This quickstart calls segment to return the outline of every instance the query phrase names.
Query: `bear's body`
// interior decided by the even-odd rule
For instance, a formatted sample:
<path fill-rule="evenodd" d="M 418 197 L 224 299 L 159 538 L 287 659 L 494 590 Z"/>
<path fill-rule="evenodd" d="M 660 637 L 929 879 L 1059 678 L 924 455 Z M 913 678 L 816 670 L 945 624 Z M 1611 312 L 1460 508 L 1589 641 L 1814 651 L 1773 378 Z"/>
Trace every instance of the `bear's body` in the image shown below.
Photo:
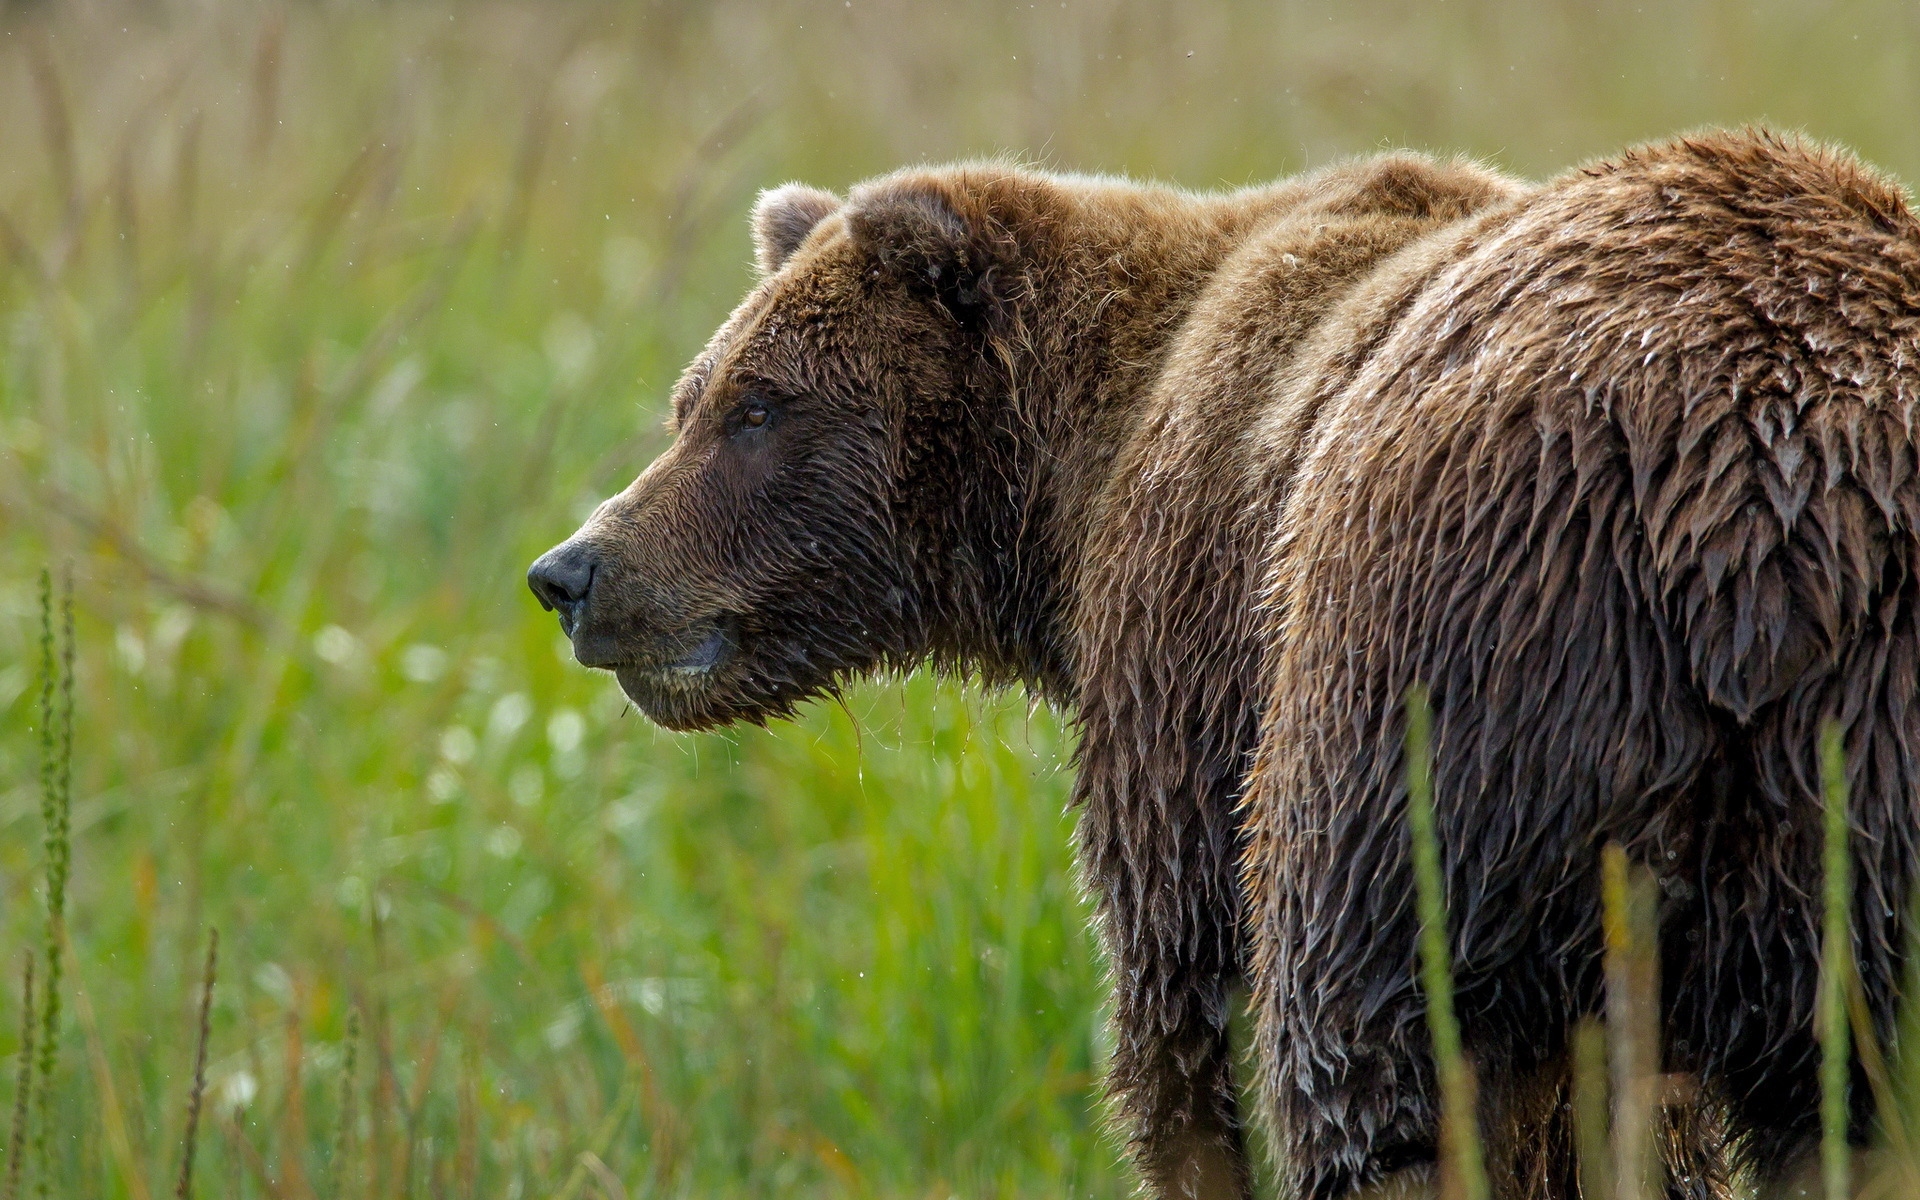
<path fill-rule="evenodd" d="M 1226 1032 L 1232 985 L 1252 984 L 1258 1075 L 1293 1188 L 1331 1198 L 1434 1159 L 1437 1109 L 1418 986 L 1401 778 L 1401 696 L 1417 681 L 1434 694 L 1437 797 L 1461 1012 L 1502 1195 L 1572 1196 L 1563 1068 L 1569 1024 L 1598 1007 L 1598 849 L 1616 839 L 1661 875 L 1669 1069 L 1695 1075 L 1700 1113 L 1674 1152 L 1697 1195 L 1721 1188 L 1732 1156 L 1775 1174 L 1816 1128 L 1811 1009 L 1817 962 L 1820 822 L 1813 749 L 1821 720 L 1843 720 L 1853 767 L 1859 960 L 1868 1004 L 1886 1027 L 1903 958 L 1916 838 L 1920 473 L 1912 428 L 1920 376 L 1920 233 L 1898 192 L 1844 156 L 1763 135 L 1723 134 L 1652 149 L 1533 188 L 1473 167 L 1398 154 L 1222 197 L 983 166 L 907 172 L 837 198 L 799 188 L 769 193 L 756 216 L 764 280 L 676 390 L 676 446 L 532 572 L 587 663 L 610 668 L 645 711 L 676 728 L 774 716 L 849 675 L 925 661 L 1026 682 L 1078 715 L 1082 858 L 1115 968 L 1117 1041 L 1111 1080 L 1145 1176 L 1162 1195 L 1238 1196 L 1248 1189 Z"/>

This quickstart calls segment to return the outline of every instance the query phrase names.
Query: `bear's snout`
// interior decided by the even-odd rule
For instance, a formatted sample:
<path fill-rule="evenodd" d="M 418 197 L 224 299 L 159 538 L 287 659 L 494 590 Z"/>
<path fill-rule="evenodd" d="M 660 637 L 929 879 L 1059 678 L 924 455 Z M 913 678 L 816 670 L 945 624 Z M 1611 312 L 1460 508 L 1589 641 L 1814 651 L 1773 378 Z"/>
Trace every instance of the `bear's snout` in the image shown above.
<path fill-rule="evenodd" d="M 731 656 L 737 644 L 736 623 L 731 614 L 688 615 L 681 604 L 656 589 L 636 586 L 631 569 L 607 554 L 588 537 L 578 534 L 538 557 L 527 572 L 528 586 L 545 609 L 558 613 L 563 632 L 571 641 L 575 658 L 584 666 L 617 671 L 624 679 L 670 680 L 680 690 L 707 678 Z"/>
<path fill-rule="evenodd" d="M 600 552 L 590 543 L 576 536 L 548 551 L 533 563 L 527 574 L 528 585 L 543 607 L 558 614 L 563 631 L 573 643 L 575 657 L 583 666 L 609 668 L 620 665 L 623 660 L 610 623 L 597 610 L 606 606 L 595 602 L 595 583 L 604 579 Z"/>
<path fill-rule="evenodd" d="M 547 551 L 532 564 L 527 573 L 528 585 L 544 609 L 558 613 L 564 631 L 571 637 L 585 611 L 598 565 L 598 553 L 589 545 L 576 539 L 572 539 Z"/>

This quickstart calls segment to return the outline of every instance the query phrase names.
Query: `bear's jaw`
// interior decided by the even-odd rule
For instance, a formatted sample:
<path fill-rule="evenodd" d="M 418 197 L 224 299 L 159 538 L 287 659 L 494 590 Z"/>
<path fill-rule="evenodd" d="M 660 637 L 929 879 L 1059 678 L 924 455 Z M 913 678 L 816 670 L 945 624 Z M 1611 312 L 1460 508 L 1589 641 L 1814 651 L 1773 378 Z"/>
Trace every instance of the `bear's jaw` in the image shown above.
<path fill-rule="evenodd" d="M 788 713 L 804 692 L 787 695 L 771 684 L 782 672 L 757 663 L 743 640 L 739 619 L 729 613 L 692 621 L 672 635 L 661 638 L 646 652 L 606 666 L 615 676 L 623 692 L 646 717 L 664 728 L 682 732 L 714 729 L 739 720 L 759 722 Z"/>
<path fill-rule="evenodd" d="M 716 622 L 692 651 L 658 669 L 659 673 L 670 678 L 693 680 L 707 676 L 731 656 L 734 646 L 733 641 L 723 624 Z"/>
<path fill-rule="evenodd" d="M 705 711 L 710 705 L 714 667 L 679 666 L 657 667 L 623 664 L 612 670 L 624 694 L 652 721 L 666 728 L 683 731 L 701 729 L 725 723 L 730 716 L 709 717 Z"/>
<path fill-rule="evenodd" d="M 604 664 L 619 674 L 649 681 L 654 684 L 681 688 L 701 684 L 735 657 L 739 647 L 737 622 L 726 615 L 694 621 L 653 648 L 652 654 Z"/>

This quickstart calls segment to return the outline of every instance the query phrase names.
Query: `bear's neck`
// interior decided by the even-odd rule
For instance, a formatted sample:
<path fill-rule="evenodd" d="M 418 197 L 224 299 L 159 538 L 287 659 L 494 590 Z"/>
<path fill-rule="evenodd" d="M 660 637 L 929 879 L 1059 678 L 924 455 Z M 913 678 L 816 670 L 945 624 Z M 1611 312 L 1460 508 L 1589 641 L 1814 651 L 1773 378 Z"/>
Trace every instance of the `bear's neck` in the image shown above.
<path fill-rule="evenodd" d="M 1138 432 L 1167 359 L 1195 303 L 1225 259 L 1286 203 L 1281 191 L 1203 198 L 1141 189 L 1117 195 L 1105 212 L 1075 213 L 1073 243 L 1050 247 L 1051 270 L 1024 279 L 1027 292 L 989 354 L 1013 418 L 1005 423 L 1009 463 L 992 474 L 1018 483 L 989 500 L 996 519 L 967 523 L 986 535 L 965 551 L 972 568 L 986 564 L 984 655 L 964 654 L 988 678 L 1021 680 L 1054 703 L 1071 706 L 1078 701 L 1073 624 L 1084 560 L 1123 450 Z"/>
<path fill-rule="evenodd" d="M 1001 679 L 1021 678 L 1054 702 L 1080 706 L 1078 627 L 1118 599 L 1158 605 L 1169 573 L 1204 591 L 1196 609 L 1217 615 L 1233 606 L 1217 589 L 1237 582 L 1246 601 L 1259 532 L 1246 515 L 1273 509 L 1290 480 L 1302 430 L 1264 428 L 1256 463 L 1236 460 L 1240 429 L 1274 399 L 1299 354 L 1350 293 L 1415 242 L 1456 224 L 1463 236 L 1530 192 L 1530 185 L 1472 165 L 1392 154 L 1333 166 L 1258 189 L 1206 196 L 1083 179 L 1021 183 L 1004 219 L 1024 265 L 998 287 L 1010 304 L 979 361 L 982 388 L 967 388 L 993 429 L 980 460 L 960 468 L 975 482 L 955 519 L 962 534 L 951 548 L 956 597 L 974 614 L 942 656 Z M 1438 236 L 1429 250 L 1398 260 L 1407 287 L 1459 248 Z M 1182 566 L 1127 540 L 1158 528 L 1189 561 Z M 1130 584 L 1107 568 L 1122 560 L 1147 573 Z"/>

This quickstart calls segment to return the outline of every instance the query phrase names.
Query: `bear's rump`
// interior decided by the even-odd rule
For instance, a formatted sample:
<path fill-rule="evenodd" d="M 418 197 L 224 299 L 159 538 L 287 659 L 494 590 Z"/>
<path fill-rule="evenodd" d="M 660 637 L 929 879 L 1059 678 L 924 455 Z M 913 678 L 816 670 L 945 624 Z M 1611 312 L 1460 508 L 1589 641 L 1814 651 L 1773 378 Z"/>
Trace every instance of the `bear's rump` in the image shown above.
<path fill-rule="evenodd" d="M 1615 839 L 1662 875 L 1670 1059 L 1709 1078 L 1748 1127 L 1804 1134 L 1818 915 L 1817 729 L 1829 717 L 1848 726 L 1862 973 L 1877 1017 L 1891 1011 L 1915 857 L 1916 696 L 1920 474 L 1911 433 L 1920 345 L 1920 240 L 1904 207 L 1850 162 L 1789 143 L 1734 136 L 1651 151 L 1552 185 L 1436 280 L 1319 420 L 1277 526 L 1263 632 L 1271 689 L 1247 799 L 1250 839 L 1244 867 L 1265 1086 L 1310 1193 L 1431 1149 L 1433 1116 L 1402 815 L 1401 696 L 1417 680 L 1434 695 L 1436 791 L 1462 1015 L 1485 1077 L 1518 1079 L 1561 1052 L 1569 1019 L 1596 1004 L 1598 848 Z"/>

